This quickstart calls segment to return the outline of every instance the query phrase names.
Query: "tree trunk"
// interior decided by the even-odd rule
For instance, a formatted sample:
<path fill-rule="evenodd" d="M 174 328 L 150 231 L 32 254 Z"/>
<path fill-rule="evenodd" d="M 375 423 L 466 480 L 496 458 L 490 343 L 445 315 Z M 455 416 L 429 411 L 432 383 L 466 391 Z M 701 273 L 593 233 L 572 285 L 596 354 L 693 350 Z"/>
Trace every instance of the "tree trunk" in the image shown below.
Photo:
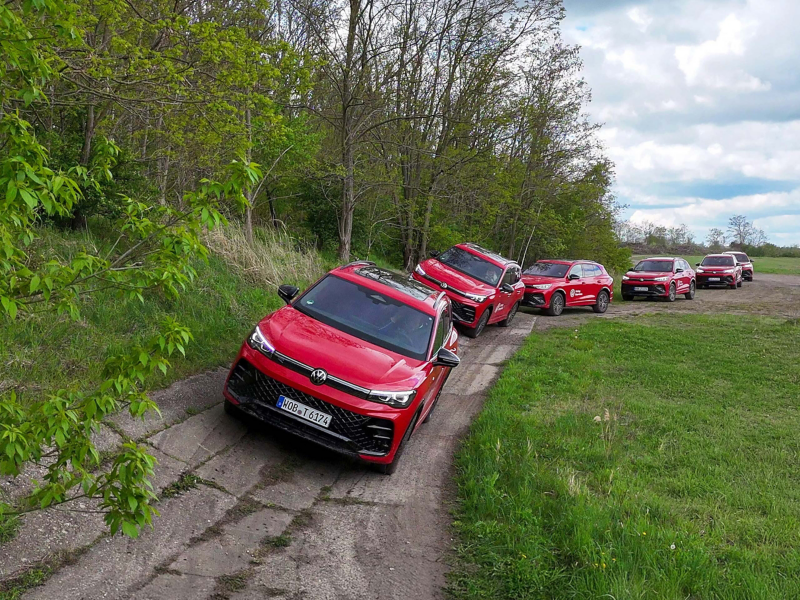
<path fill-rule="evenodd" d="M 94 105 L 88 105 L 87 114 L 84 130 L 84 138 L 80 160 L 80 165 L 84 167 L 88 167 L 91 156 L 92 143 L 96 128 L 95 115 L 95 109 Z M 75 206 L 69 224 L 70 229 L 76 230 L 85 228 L 87 224 L 87 219 L 78 202 Z"/>
<path fill-rule="evenodd" d="M 247 200 L 245 228 L 245 232 L 247 243 L 252 247 L 254 243 L 253 222 L 253 202 L 254 202 L 252 185 L 249 185 L 245 191 L 245 196 Z M 251 108 L 248 106 L 245 111 L 245 116 L 248 139 L 246 154 L 246 160 L 249 166 L 251 161 L 252 151 L 251 118 Z"/>

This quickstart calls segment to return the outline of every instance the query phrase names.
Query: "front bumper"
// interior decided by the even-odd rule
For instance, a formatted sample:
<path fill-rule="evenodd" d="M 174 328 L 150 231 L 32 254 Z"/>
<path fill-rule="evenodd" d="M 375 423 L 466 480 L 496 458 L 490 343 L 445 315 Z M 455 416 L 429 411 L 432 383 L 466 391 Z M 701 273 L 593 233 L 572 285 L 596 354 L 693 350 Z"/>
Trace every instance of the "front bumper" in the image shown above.
<path fill-rule="evenodd" d="M 667 282 L 652 283 L 650 282 L 641 282 L 629 283 L 623 282 L 621 285 L 621 291 L 624 296 L 632 296 L 659 297 L 668 295 Z M 647 288 L 646 290 L 640 288 Z"/>
<path fill-rule="evenodd" d="M 731 286 L 735 281 L 735 274 L 696 274 L 696 285 L 708 285 Z M 712 281 L 709 279 L 717 279 L 717 281 Z"/>
<path fill-rule="evenodd" d="M 280 377 L 277 373 L 254 365 L 258 358 L 239 355 L 231 371 L 224 389 L 225 399 L 245 414 L 288 432 L 342 454 L 373 462 L 390 463 L 399 445 L 399 439 L 404 433 L 414 409 L 386 409 L 376 404 L 377 409 L 361 410 L 355 404 L 361 401 L 356 398 L 353 406 L 346 408 L 336 403 L 313 396 Z M 284 396 L 332 416 L 329 428 L 308 421 L 277 407 L 278 396 Z M 332 390 L 332 395 L 341 393 Z"/>
<path fill-rule="evenodd" d="M 541 308 L 545 309 L 549 307 L 551 294 L 546 294 L 541 291 L 535 291 L 532 289 L 526 287 L 524 296 L 521 304 L 524 306 L 536 308 Z"/>

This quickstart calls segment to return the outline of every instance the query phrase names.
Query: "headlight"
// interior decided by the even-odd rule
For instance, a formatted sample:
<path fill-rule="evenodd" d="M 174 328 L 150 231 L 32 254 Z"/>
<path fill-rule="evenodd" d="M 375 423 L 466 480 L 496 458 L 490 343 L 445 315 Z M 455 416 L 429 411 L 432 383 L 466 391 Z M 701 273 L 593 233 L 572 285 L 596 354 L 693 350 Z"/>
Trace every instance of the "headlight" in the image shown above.
<path fill-rule="evenodd" d="M 545 290 L 546 290 L 552 287 L 552 284 L 535 284 L 530 286 L 531 287 L 536 289 Z"/>
<path fill-rule="evenodd" d="M 698 267 L 696 271 L 698 273 L 702 273 L 706 270 L 702 269 L 704 268 Z"/>
<path fill-rule="evenodd" d="M 426 272 L 422 269 L 421 265 L 418 264 L 415 269 L 415 272 L 422 276 L 426 276 Z"/>
<path fill-rule="evenodd" d="M 484 302 L 488 296 L 484 296 L 468 293 L 464 295 L 471 300 L 476 301 L 474 302 L 480 303 Z"/>
<path fill-rule="evenodd" d="M 373 390 L 369 392 L 368 400 L 388 405 L 397 408 L 404 408 L 410 405 L 416 395 L 416 391 L 381 391 Z"/>
<path fill-rule="evenodd" d="M 727 273 L 734 273 L 735 271 L 735 269 L 726 269 L 722 272 Z"/>
<path fill-rule="evenodd" d="M 666 281 L 670 278 L 666 276 L 662 276 L 664 277 L 658 277 L 653 280 L 655 281 Z"/>
<path fill-rule="evenodd" d="M 265 336 L 257 325 L 246 341 L 250 347 L 260 352 L 266 356 L 270 357 L 274 354 L 275 349 Z"/>
<path fill-rule="evenodd" d="M 622 278 L 622 280 L 628 280 L 631 278 L 627 275 L 623 275 Z"/>

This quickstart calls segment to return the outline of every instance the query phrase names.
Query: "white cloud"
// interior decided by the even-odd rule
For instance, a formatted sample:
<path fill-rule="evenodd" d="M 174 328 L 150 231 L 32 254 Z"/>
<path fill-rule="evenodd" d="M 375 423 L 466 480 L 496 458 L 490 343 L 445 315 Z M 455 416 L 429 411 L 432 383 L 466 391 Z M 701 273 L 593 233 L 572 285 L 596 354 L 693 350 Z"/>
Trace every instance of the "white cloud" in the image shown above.
<path fill-rule="evenodd" d="M 653 21 L 653 18 L 648 14 L 646 10 L 641 7 L 634 7 L 627 12 L 628 17 L 636 24 L 641 32 L 646 32 Z"/>

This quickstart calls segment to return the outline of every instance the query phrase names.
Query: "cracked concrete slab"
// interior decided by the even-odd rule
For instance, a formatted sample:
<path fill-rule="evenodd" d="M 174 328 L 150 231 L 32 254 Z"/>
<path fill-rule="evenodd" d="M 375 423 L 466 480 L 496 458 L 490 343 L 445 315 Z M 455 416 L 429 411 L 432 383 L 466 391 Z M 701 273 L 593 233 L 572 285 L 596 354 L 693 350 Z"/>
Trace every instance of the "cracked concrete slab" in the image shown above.
<path fill-rule="evenodd" d="M 193 537 L 200 535 L 209 527 L 221 519 L 236 502 L 234 497 L 213 488 L 203 486 L 157 504 L 162 517 L 154 519 L 155 529 L 145 529 L 137 540 L 120 535 L 101 539 L 74 564 L 66 566 L 53 575 L 43 586 L 31 590 L 24 598 L 39 600 L 91 600 L 123 598 L 148 584 L 154 577 L 154 569 L 173 556 L 183 551 Z"/>
<path fill-rule="evenodd" d="M 257 484 L 262 478 L 262 471 L 278 464 L 283 460 L 283 455 L 273 440 L 268 436 L 262 433 L 250 431 L 235 444 L 219 454 L 197 469 L 197 475 L 203 478 L 217 483 L 236 496 L 240 496 Z M 222 415 L 222 419 L 231 419 L 226 415 Z"/>
<path fill-rule="evenodd" d="M 222 390 L 228 369 L 221 368 L 199 374 L 178 382 L 165 389 L 151 393 L 151 398 L 158 404 L 161 415 L 153 412 L 147 414 L 144 419 L 135 418 L 126 413 L 121 413 L 109 419 L 132 439 L 140 439 L 186 419 L 190 412 L 209 408 L 222 401 Z"/>
<path fill-rule="evenodd" d="M 168 455 L 182 461 L 193 467 L 228 447 L 234 444 L 246 434 L 247 430 L 246 426 L 240 421 L 230 417 L 224 413 L 223 406 L 219 404 L 174 426 L 157 433 L 148 439 L 148 443 Z"/>
<path fill-rule="evenodd" d="M 275 505 L 291 510 L 300 511 L 311 507 L 323 487 L 332 485 L 337 477 L 341 467 L 335 463 L 318 460 L 308 460 L 295 468 L 278 482 L 268 484 L 253 490 L 252 497 L 262 503 Z"/>
<path fill-rule="evenodd" d="M 216 583 L 214 578 L 192 575 L 166 573 L 159 576 L 134 595 L 137 600 L 202 600 L 211 596 L 215 588 Z"/>

